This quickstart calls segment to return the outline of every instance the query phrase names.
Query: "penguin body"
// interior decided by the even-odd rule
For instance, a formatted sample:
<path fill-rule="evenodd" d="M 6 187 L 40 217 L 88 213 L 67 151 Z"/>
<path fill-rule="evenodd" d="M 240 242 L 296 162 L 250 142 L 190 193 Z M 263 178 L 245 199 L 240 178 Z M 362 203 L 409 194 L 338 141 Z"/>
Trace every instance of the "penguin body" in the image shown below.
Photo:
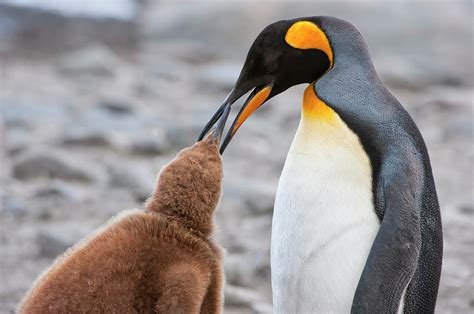
<path fill-rule="evenodd" d="M 212 240 L 213 214 L 220 198 L 222 174 L 222 166 L 217 144 L 209 138 L 183 151 L 161 171 L 155 191 L 143 210 L 127 211 L 116 217 L 94 234 L 69 250 L 62 256 L 39 278 L 23 300 L 19 308 L 19 313 L 214 313 L 222 313 L 222 298 L 223 282 L 221 248 Z"/>
<path fill-rule="evenodd" d="M 266 27 L 257 37 L 250 49 L 238 80 L 224 103 L 232 103 L 254 88 L 231 127 L 221 147 L 222 152 L 246 119 L 265 102 L 289 88 L 302 83 L 310 84 L 304 96 L 301 122 L 287 157 L 277 192 L 273 220 L 271 256 L 273 299 L 275 313 L 348 313 L 434 313 L 441 269 L 443 245 L 440 212 L 428 154 L 423 138 L 407 111 L 386 88 L 377 75 L 364 38 L 354 26 L 343 20 L 331 17 L 317 16 L 278 21 Z M 205 132 L 222 113 L 220 108 L 205 127 Z"/>
<path fill-rule="evenodd" d="M 347 124 L 358 136 L 371 161 L 373 182 L 373 197 L 375 210 L 381 222 L 381 227 L 373 244 L 354 297 L 352 308 L 353 312 L 394 312 L 398 309 L 408 313 L 433 313 L 435 307 L 441 270 L 443 246 L 440 210 L 428 152 L 422 136 L 409 114 L 392 94 L 386 88 L 378 76 L 369 54 L 369 50 L 363 37 L 353 25 L 340 19 L 326 17 L 321 20 L 321 26 L 328 35 L 334 51 L 345 51 L 340 57 L 335 55 L 334 67 L 315 84 L 315 89 L 322 101 L 326 102 Z"/>
<path fill-rule="evenodd" d="M 280 313 L 296 312 L 301 313 L 346 313 L 350 311 L 353 296 L 373 242 L 381 224 L 374 210 L 372 198 L 372 177 L 370 161 L 358 138 L 333 111 L 318 99 L 313 90 L 313 86 L 309 85 L 305 92 L 301 122 L 289 151 L 279 182 L 273 214 L 271 250 L 273 295 L 275 312 Z"/>

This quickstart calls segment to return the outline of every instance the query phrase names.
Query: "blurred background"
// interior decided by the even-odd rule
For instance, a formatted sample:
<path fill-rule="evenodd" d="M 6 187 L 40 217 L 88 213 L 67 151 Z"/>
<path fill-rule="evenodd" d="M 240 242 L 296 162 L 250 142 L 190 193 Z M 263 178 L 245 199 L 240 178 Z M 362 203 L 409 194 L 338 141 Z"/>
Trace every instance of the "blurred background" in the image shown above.
<path fill-rule="evenodd" d="M 238 1 L 66 0 L 0 0 L 1 203 L 0 258 L 0 313 L 12 313 L 17 303 L 39 273 L 67 248 L 121 210 L 140 207 L 153 188 L 156 172 L 182 148 L 193 143 L 204 125 L 234 84 L 250 44 L 264 26 L 279 19 L 313 15 L 332 15 L 349 20 L 359 28 L 369 43 L 376 67 L 385 83 L 410 112 L 424 136 L 430 153 L 442 211 L 445 245 L 444 261 L 437 313 L 472 313 L 474 309 L 473 65 L 473 1 L 338 1 L 324 2 Z M 250 118 L 232 142 L 225 155 L 224 196 L 217 214 L 219 229 L 217 237 L 226 249 L 226 313 L 271 313 L 270 265 L 269 254 L 272 210 L 277 181 L 299 120 L 303 86 L 298 86 L 273 99 Z"/>

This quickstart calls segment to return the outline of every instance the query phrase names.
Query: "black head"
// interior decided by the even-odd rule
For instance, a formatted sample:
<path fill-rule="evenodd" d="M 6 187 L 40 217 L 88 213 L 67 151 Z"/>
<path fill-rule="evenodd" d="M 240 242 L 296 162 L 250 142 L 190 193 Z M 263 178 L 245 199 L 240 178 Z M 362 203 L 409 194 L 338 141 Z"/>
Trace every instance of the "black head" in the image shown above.
<path fill-rule="evenodd" d="M 253 88 L 254 89 L 240 111 L 222 145 L 221 152 L 223 151 L 242 123 L 260 106 L 269 99 L 295 85 L 314 82 L 332 67 L 333 59 L 333 53 L 328 38 L 320 27 L 320 18 L 314 17 L 279 21 L 268 26 L 259 34 L 249 50 L 245 63 L 235 86 L 219 109 L 205 127 L 200 136 L 200 140 L 216 122 L 227 107 Z"/>

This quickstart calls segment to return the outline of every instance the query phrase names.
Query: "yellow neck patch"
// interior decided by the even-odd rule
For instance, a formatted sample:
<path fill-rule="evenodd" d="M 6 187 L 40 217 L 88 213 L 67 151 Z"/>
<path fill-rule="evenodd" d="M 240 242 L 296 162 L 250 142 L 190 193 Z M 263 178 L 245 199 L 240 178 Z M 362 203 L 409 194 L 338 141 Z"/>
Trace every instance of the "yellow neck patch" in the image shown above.
<path fill-rule="evenodd" d="M 317 96 L 314 90 L 313 84 L 309 84 L 304 93 L 303 102 L 303 106 L 302 110 L 304 119 L 307 119 L 323 121 L 330 123 L 334 123 L 339 120 L 339 116 L 325 103 Z"/>
<path fill-rule="evenodd" d="M 318 26 L 311 22 L 307 21 L 300 21 L 295 23 L 290 27 L 285 36 L 285 41 L 291 46 L 295 48 L 302 49 L 318 49 L 324 52 L 328 56 L 330 63 L 331 68 L 333 64 L 333 53 L 328 39 L 326 35 Z"/>

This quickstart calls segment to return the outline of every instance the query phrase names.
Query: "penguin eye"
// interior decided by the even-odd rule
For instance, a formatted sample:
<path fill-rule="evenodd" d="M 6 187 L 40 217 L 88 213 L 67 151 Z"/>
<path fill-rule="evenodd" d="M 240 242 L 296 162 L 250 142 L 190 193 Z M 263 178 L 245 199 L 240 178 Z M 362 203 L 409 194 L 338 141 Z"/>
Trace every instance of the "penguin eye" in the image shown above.
<path fill-rule="evenodd" d="M 279 66 L 280 61 L 280 57 L 279 56 L 274 58 L 268 59 L 266 59 L 264 65 L 264 69 L 265 73 L 275 73 L 277 70 Z"/>

